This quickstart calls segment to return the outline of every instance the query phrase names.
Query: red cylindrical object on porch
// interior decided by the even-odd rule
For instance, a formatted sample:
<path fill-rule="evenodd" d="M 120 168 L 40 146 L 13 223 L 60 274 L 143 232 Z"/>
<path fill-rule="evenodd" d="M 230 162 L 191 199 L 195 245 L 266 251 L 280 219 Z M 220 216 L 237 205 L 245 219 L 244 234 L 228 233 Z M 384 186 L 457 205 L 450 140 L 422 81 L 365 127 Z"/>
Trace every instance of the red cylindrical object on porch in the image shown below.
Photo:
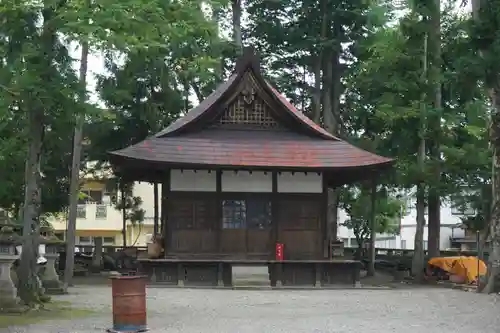
<path fill-rule="evenodd" d="M 117 333 L 127 332 L 128 333 L 143 332 L 147 331 L 146 297 L 146 278 L 142 276 L 119 276 L 111 278 L 112 284 L 112 294 L 113 328 L 108 330 L 108 332 Z"/>
<path fill-rule="evenodd" d="M 282 243 L 276 243 L 276 260 L 279 261 L 283 261 L 284 257 L 283 251 L 284 247 L 284 244 Z"/>

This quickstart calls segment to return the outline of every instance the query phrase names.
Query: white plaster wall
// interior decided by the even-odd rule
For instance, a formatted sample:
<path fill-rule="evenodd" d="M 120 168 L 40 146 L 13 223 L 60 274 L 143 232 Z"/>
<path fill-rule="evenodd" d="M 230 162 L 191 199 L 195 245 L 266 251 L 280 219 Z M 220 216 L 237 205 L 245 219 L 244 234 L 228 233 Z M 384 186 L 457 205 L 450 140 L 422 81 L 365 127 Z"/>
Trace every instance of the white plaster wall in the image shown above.
<path fill-rule="evenodd" d="M 307 173 L 299 173 L 301 172 L 293 173 L 285 172 L 278 175 L 278 192 L 285 193 L 322 193 L 323 188 L 322 183 L 322 174 L 314 173 L 315 172 Z"/>
<path fill-rule="evenodd" d="M 141 198 L 143 202 L 141 207 L 145 212 L 145 218 L 144 223 L 149 223 L 147 222 L 153 223 L 154 213 L 154 188 L 153 184 L 146 182 L 137 182 L 134 184 L 133 195 Z M 163 185 L 159 184 L 158 189 L 158 195 L 160 201 L 162 192 L 162 186 Z M 161 201 L 158 206 L 160 217 L 161 215 Z"/>
<path fill-rule="evenodd" d="M 76 230 L 121 230 L 122 226 L 122 218 L 121 212 L 117 210 L 111 205 L 99 205 L 90 203 L 83 205 L 79 205 L 80 209 L 84 209 L 86 213 L 85 218 L 76 218 Z M 55 230 L 66 230 L 67 223 L 66 217 L 63 213 L 58 216 L 50 216 L 49 221 Z M 106 217 L 97 217 L 97 206 L 103 206 L 106 210 Z"/>
<path fill-rule="evenodd" d="M 272 174 L 269 172 L 256 172 L 240 171 L 236 172 L 232 171 L 223 171 L 221 181 L 221 190 L 224 192 L 272 192 Z"/>
<path fill-rule="evenodd" d="M 202 170 L 195 171 L 191 170 L 171 170 L 170 178 L 171 191 L 185 191 L 216 192 L 216 175 L 215 171 L 210 172 Z"/>
<path fill-rule="evenodd" d="M 414 249 L 414 243 L 416 227 L 416 211 L 413 203 L 407 213 L 408 214 L 401 219 L 401 231 L 400 235 L 396 235 L 393 240 L 386 239 L 382 240 L 377 240 L 376 246 L 381 248 L 410 249 Z M 459 215 L 453 215 L 450 205 L 444 202 L 441 208 L 440 250 L 444 250 L 449 249 L 451 245 L 450 240 L 450 236 L 459 237 L 464 237 L 464 230 L 453 227 L 459 224 L 461 220 Z M 341 225 L 348 217 L 346 213 L 342 210 L 339 210 L 338 231 L 338 237 L 345 240 L 349 243 L 347 240 L 354 238 L 353 231 Z M 428 229 L 426 225 L 424 229 L 424 242 L 428 242 Z M 377 238 L 383 236 L 377 234 Z"/>

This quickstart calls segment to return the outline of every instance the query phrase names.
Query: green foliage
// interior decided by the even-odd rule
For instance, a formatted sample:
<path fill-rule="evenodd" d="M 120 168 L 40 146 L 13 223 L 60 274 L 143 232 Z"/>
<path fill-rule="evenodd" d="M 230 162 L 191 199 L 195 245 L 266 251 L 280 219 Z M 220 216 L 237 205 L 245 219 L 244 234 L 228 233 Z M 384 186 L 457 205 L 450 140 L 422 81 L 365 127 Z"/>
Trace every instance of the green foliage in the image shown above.
<path fill-rule="evenodd" d="M 427 111 L 428 116 L 439 113 L 442 124 L 440 132 L 428 130 L 425 135 L 428 142 L 439 145 L 443 158 L 439 161 L 428 160 L 424 174 L 419 171 L 416 154 L 419 142 L 418 132 L 420 116 L 421 91 L 430 89 L 421 77 L 422 39 L 420 18 L 414 14 L 409 14 L 402 19 L 398 25 L 378 31 L 357 45 L 357 54 L 362 60 L 349 69 L 346 103 L 351 109 L 346 126 L 353 137 L 363 134 L 357 141 L 362 146 L 366 146 L 383 155 L 397 157 L 396 173 L 391 183 L 400 188 L 412 188 L 417 180 L 422 179 L 432 186 L 437 186 L 442 196 L 456 195 L 465 184 L 476 188 L 488 183 L 491 154 L 488 148 L 487 129 L 488 112 L 484 92 L 478 82 L 479 73 L 476 56 L 470 47 L 467 35 L 467 23 L 465 19 L 453 14 L 443 15 L 442 37 L 443 45 L 442 53 L 443 63 L 442 83 L 443 106 L 442 110 L 434 110 L 428 106 Z M 437 185 L 434 175 L 436 166 L 440 168 L 441 182 Z"/>
<path fill-rule="evenodd" d="M 365 187 L 352 187 L 344 188 L 341 192 L 340 207 L 347 213 L 348 219 L 342 224 L 353 231 L 358 245 L 361 249 L 365 241 L 369 239 L 372 232 L 370 223 L 372 216 L 372 194 L 370 189 Z M 385 233 L 394 234 L 399 231 L 399 224 L 403 207 L 403 202 L 392 195 L 384 188 L 379 188 L 375 194 L 375 233 Z"/>
<path fill-rule="evenodd" d="M 374 31 L 388 19 L 385 3 L 378 1 L 298 0 L 278 1 L 265 1 L 253 0 L 247 2 L 247 9 L 250 19 L 245 34 L 247 39 L 256 46 L 262 55 L 263 64 L 266 69 L 266 73 L 297 108 L 307 114 L 311 114 L 311 99 L 315 91 L 311 79 L 315 73 L 315 68 L 322 52 L 329 48 L 333 48 L 340 51 L 342 62 L 351 63 L 356 60 L 351 47 L 340 47 L 363 39 L 365 34 Z M 332 23 L 325 26 L 326 34 L 322 33 L 323 20 Z"/>
<path fill-rule="evenodd" d="M 69 179 L 75 113 L 87 113 L 84 132 L 92 144 L 84 149 L 83 166 L 90 160 L 107 161 L 107 151 L 120 148 L 140 140 L 167 125 L 190 106 L 187 100 L 191 83 L 204 94 L 215 82 L 214 65 L 219 54 L 213 50 L 213 45 L 219 42 L 214 22 L 207 19 L 201 8 L 201 1 L 179 3 L 156 1 L 144 3 L 139 1 L 101 2 L 89 4 L 87 0 L 52 1 L 36 2 L 13 1 L 1 5 L 0 16 L 2 20 L 0 43 L 0 56 L 4 60 L 0 66 L 0 170 L 3 179 L 0 188 L 0 206 L 17 215 L 24 198 L 24 169 L 27 153 L 27 111 L 33 108 L 43 107 L 45 134 L 43 142 L 42 175 L 42 212 L 53 213 L 62 211 L 68 203 Z M 87 103 L 83 104 L 76 99 L 83 88 L 79 84 L 70 54 L 70 41 L 80 41 L 88 39 L 92 49 L 101 51 L 107 55 L 107 66 L 111 75 L 99 77 L 99 92 L 109 109 L 103 110 Z M 43 7 L 50 10 L 50 17 L 46 16 L 50 30 L 57 33 L 52 40 L 54 62 L 49 67 L 42 59 L 48 51 L 39 47 L 44 41 L 38 28 Z M 211 1 L 204 4 L 223 6 L 225 1 Z M 125 65 L 120 65 L 114 59 L 125 58 Z"/>
<path fill-rule="evenodd" d="M 98 76 L 98 91 L 106 106 L 106 117 L 88 123 L 85 127 L 84 132 L 91 143 L 85 151 L 87 159 L 104 162 L 108 160 L 107 152 L 134 144 L 159 131 L 192 107 L 189 96 L 193 91 L 199 99 L 203 99 L 213 88 L 218 78 L 216 68 L 220 62 L 220 53 L 213 48 L 220 43 L 215 23 L 207 18 L 200 7 L 200 3 L 194 1 L 187 4 L 163 3 L 157 14 L 162 16 L 171 30 L 161 33 L 161 44 L 153 44 L 141 49 L 124 53 L 124 57 L 116 58 L 112 52 L 107 52 L 106 61 L 107 74 Z"/>
<path fill-rule="evenodd" d="M 492 196 L 491 184 L 486 184 L 479 188 L 467 188 L 459 195 L 452 197 L 452 205 L 458 210 L 466 213 L 462 218 L 462 222 L 469 229 L 475 231 L 484 231 L 486 228 L 491 218 Z"/>
<path fill-rule="evenodd" d="M 129 221 L 133 225 L 144 222 L 145 209 L 144 211 L 141 207 L 143 202 L 141 198 L 137 196 L 133 196 L 133 183 L 125 183 L 120 186 L 119 199 L 118 197 L 115 203 L 115 208 L 124 214 L 124 220 Z"/>

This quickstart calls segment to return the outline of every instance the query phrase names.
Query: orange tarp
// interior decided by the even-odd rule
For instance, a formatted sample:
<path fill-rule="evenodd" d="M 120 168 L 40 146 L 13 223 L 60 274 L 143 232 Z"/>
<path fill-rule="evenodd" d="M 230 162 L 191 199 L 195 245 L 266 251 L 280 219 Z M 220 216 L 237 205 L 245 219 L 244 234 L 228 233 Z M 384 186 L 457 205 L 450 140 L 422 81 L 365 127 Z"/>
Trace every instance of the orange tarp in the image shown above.
<path fill-rule="evenodd" d="M 428 264 L 442 269 L 452 275 L 457 275 L 465 278 L 468 283 L 471 283 L 477 280 L 478 275 L 480 276 L 485 275 L 487 271 L 487 267 L 485 263 L 481 260 L 476 257 L 457 256 L 455 257 L 441 257 L 431 258 L 428 262 Z"/>

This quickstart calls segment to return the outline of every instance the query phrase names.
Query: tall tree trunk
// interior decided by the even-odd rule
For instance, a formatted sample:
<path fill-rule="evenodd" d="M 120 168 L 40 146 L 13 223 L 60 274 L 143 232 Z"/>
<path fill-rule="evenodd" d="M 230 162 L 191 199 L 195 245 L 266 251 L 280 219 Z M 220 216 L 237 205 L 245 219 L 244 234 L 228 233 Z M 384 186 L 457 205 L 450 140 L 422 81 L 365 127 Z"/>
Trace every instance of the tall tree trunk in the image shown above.
<path fill-rule="evenodd" d="M 340 61 L 341 54 L 342 50 L 340 43 L 335 43 L 333 47 L 332 54 L 333 55 L 331 60 L 332 64 L 331 66 L 332 74 L 331 80 L 332 84 L 330 97 L 331 101 L 332 114 L 334 121 L 334 125 L 333 134 L 338 135 L 342 129 L 340 103 L 340 98 L 342 94 L 342 82 L 341 82 L 343 71 L 343 66 Z M 338 31 L 339 27 L 335 24 L 333 38 L 337 37 L 339 33 Z"/>
<path fill-rule="evenodd" d="M 375 276 L 375 263 L 376 253 L 375 249 L 376 233 L 376 203 L 377 189 L 376 180 L 374 179 L 372 180 L 370 198 L 371 196 L 370 219 L 370 238 L 369 261 L 369 265 L 367 271 L 367 276 Z"/>
<path fill-rule="evenodd" d="M 78 199 L 80 190 L 80 171 L 83 131 L 83 126 L 85 118 L 84 114 L 78 114 L 76 120 L 76 124 L 74 132 L 70 186 L 69 212 L 66 236 L 66 257 L 63 287 L 65 291 L 71 284 L 73 276 L 74 268 L 75 242 L 76 234 L 76 226 Z M 87 41 L 83 41 L 81 47 L 81 56 L 79 74 L 79 78 L 82 91 L 79 97 L 82 104 L 86 102 L 86 91 L 89 45 Z M 88 6 L 90 6 L 90 0 L 88 0 Z"/>
<path fill-rule="evenodd" d="M 23 209 L 23 237 L 22 250 L 19 271 L 19 295 L 22 301 L 27 305 L 32 306 L 40 301 L 39 297 L 41 292 L 36 274 L 37 269 L 36 264 L 38 256 L 38 250 L 40 230 L 40 223 L 39 219 L 41 198 L 40 177 L 40 166 L 42 150 L 42 145 L 44 133 L 44 115 L 43 109 L 35 108 L 29 111 L 29 139 L 28 156 L 25 168 L 25 193 Z"/>
<path fill-rule="evenodd" d="M 214 59 L 220 56 L 220 61 L 219 66 L 215 66 L 216 84 L 222 82 L 224 78 L 225 66 L 225 61 L 223 47 L 223 38 L 218 38 L 219 47 L 213 48 L 213 55 Z M 215 34 L 220 37 L 220 29 L 221 9 L 217 3 L 214 3 L 212 9 L 212 20 L 216 27 Z"/>
<path fill-rule="evenodd" d="M 491 120 L 490 141 L 493 152 L 493 166 L 492 171 L 493 175 L 492 190 L 492 208 L 489 224 L 490 250 L 487 275 L 487 283 L 482 292 L 487 293 L 500 292 L 500 203 L 500 177 L 498 176 L 500 173 L 500 85 L 495 88 L 491 89 L 490 94 L 493 105 L 493 109 L 491 113 Z"/>
<path fill-rule="evenodd" d="M 241 0 L 232 0 L 232 21 L 233 37 L 233 41 L 235 45 L 236 49 L 237 55 L 241 55 L 243 51 L 242 31 L 241 27 L 241 23 L 242 9 Z"/>
<path fill-rule="evenodd" d="M 429 257 L 439 257 L 440 253 L 440 224 L 441 220 L 440 218 L 441 200 L 439 194 L 439 190 L 434 187 L 429 188 L 428 201 L 428 251 Z"/>
<path fill-rule="evenodd" d="M 421 104 L 420 125 L 419 134 L 420 140 L 419 149 L 417 155 L 417 160 L 420 171 L 419 179 L 417 184 L 416 205 L 416 211 L 417 215 L 416 220 L 416 228 L 414 242 L 414 253 L 412 263 L 412 273 L 417 281 L 422 281 L 424 272 L 425 262 L 424 264 L 425 257 L 423 245 L 423 237 L 425 225 L 425 184 L 424 180 L 426 152 L 426 123 L 427 121 L 425 84 L 427 76 L 427 35 L 425 35 L 423 40 L 422 73 L 422 80 L 425 87 L 422 87 Z"/>
<path fill-rule="evenodd" d="M 127 228 L 127 215 L 126 200 L 125 189 L 125 185 L 122 181 L 121 192 L 121 196 L 122 208 L 121 206 L 122 212 L 122 236 L 123 248 L 127 247 L 127 236 L 126 232 Z"/>
<path fill-rule="evenodd" d="M 42 145 L 43 145 L 45 126 L 45 106 L 38 100 L 34 103 L 26 103 L 25 107 L 28 113 L 28 154 L 25 169 L 25 192 L 22 215 L 23 223 L 23 233 L 22 250 L 18 277 L 19 281 L 18 290 L 21 300 L 26 304 L 32 306 L 40 302 L 40 297 L 42 293 L 37 275 L 37 263 L 40 232 L 40 220 L 41 190 L 40 186 Z M 37 65 L 43 64 L 46 73 L 50 73 L 49 69 L 52 65 L 52 60 L 54 56 L 54 48 L 56 40 L 56 33 L 51 21 L 55 11 L 53 4 L 45 1 L 42 13 L 43 23 L 40 41 L 40 53 L 36 56 L 29 60 Z M 42 74 L 43 81 L 49 83 L 52 79 L 48 74 Z"/>
<path fill-rule="evenodd" d="M 314 79 L 314 86 L 313 90 L 311 103 L 312 107 L 312 118 L 315 123 L 320 124 L 321 116 L 321 61 L 315 61 L 313 65 Z M 321 56 L 318 57 L 321 59 Z"/>
<path fill-rule="evenodd" d="M 325 49 L 324 45 L 328 37 L 327 38 L 329 20 L 327 8 L 327 0 L 321 0 L 320 4 L 321 8 L 322 16 L 320 32 L 320 43 L 316 46 L 318 47 L 317 58 L 313 60 L 313 70 L 315 78 L 314 91 L 312 95 L 313 119 L 317 124 L 321 123 L 322 114 L 321 113 L 325 106 L 321 104 L 324 99 L 324 93 L 322 86 L 324 87 L 324 78 L 321 73 L 324 73 L 324 55 Z M 323 121 L 325 128 L 327 125 L 327 121 L 323 117 Z"/>
<path fill-rule="evenodd" d="M 429 22 L 430 26 L 429 43 L 430 56 L 431 60 L 430 77 L 433 88 L 433 101 L 434 113 L 430 120 L 430 124 L 433 135 L 433 143 L 429 151 L 434 164 L 433 180 L 432 185 L 429 189 L 428 202 L 428 246 L 429 256 L 436 257 L 440 255 L 440 214 L 441 202 L 439 189 L 441 180 L 440 164 L 441 160 L 441 153 L 439 145 L 441 137 L 441 117 L 442 101 L 441 78 L 441 19 L 440 0 L 433 0 L 432 5 L 432 9 Z"/>
<path fill-rule="evenodd" d="M 499 285 L 500 273 L 500 176 L 499 178 L 500 170 L 500 83 L 496 82 L 495 86 L 490 87 L 490 96 L 493 107 L 491 114 L 490 125 L 490 145 L 493 152 L 492 175 L 492 203 L 490 219 L 488 222 L 489 226 L 490 248 L 487 276 L 487 283 L 482 292 L 487 293 L 498 292 L 500 289 Z M 481 20 L 480 13 L 482 0 L 471 0 L 473 20 Z M 480 50 L 481 57 L 484 56 Z"/>
<path fill-rule="evenodd" d="M 324 126 L 330 133 L 337 135 L 339 126 L 337 114 L 338 110 L 337 106 L 340 100 L 340 96 L 339 91 L 335 88 L 340 85 L 340 76 L 338 75 L 337 66 L 340 57 L 341 51 L 340 43 L 336 40 L 337 36 L 337 25 L 332 19 L 331 11 L 328 10 L 329 0 L 322 0 L 320 4 L 323 15 L 321 30 L 321 40 L 323 45 L 321 47 L 321 57 L 320 61 L 321 65 L 322 79 L 321 101 L 322 107 L 322 115 Z M 328 238 L 330 242 L 337 240 L 338 206 L 338 192 L 334 189 L 328 189 L 328 200 L 327 214 Z"/>

